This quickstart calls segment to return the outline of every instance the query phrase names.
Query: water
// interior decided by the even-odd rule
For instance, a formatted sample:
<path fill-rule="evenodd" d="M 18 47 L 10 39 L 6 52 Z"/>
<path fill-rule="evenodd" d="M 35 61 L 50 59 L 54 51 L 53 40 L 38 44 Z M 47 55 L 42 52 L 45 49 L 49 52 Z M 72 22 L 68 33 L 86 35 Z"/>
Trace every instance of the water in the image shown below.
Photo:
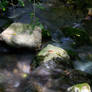
<path fill-rule="evenodd" d="M 64 37 L 60 28 L 66 25 L 72 25 L 74 23 L 79 23 L 81 19 L 82 19 L 84 15 L 81 12 L 78 19 L 76 19 L 75 14 L 76 16 L 75 12 L 72 12 L 72 10 L 62 7 L 64 6 L 59 6 L 50 8 L 45 6 L 45 10 L 41 10 L 37 8 L 36 11 L 36 16 L 39 17 L 41 23 L 42 23 L 50 30 L 52 38 L 51 44 L 65 49 L 74 50 L 71 46 L 72 45 L 74 41 L 70 38 Z M 2 74 L 6 74 L 8 77 L 4 79 L 9 79 L 8 83 L 11 79 L 12 80 L 10 84 L 8 85 L 12 84 L 16 89 L 20 84 L 20 82 L 24 75 L 22 74 L 30 74 L 31 72 L 31 65 L 30 65 L 35 55 L 36 54 L 30 51 L 29 51 L 26 53 L 15 53 L 15 51 L 14 50 L 12 54 L 9 54 L 8 52 L 8 49 L 1 47 L 0 50 L 0 69 L 2 72 Z M 30 16 L 31 11 L 32 13 L 32 5 L 31 7 L 30 5 L 23 8 L 16 8 L 14 13 L 12 8 L 10 9 L 10 13 L 9 18 L 10 18 L 17 22 L 28 23 L 32 22 L 31 21 Z M 87 72 L 88 73 L 92 74 L 92 62 L 90 61 L 85 61 L 81 60 L 83 61 L 75 61 L 74 65 L 75 69 L 76 69 Z M 41 74 L 43 74 L 44 73 L 48 75 L 48 71 L 42 70 L 41 69 Z M 45 66 L 49 69 L 51 67 L 47 65 Z M 81 25 L 77 25 L 73 27 L 77 27 Z M 54 67 L 52 66 L 51 66 L 52 68 Z M 3 79 L 2 82 L 4 82 Z M 4 54 L 1 53 L 3 52 Z M 7 51 L 7 54 L 4 53 L 6 53 Z M 8 72 L 3 72 L 6 71 Z"/>
<path fill-rule="evenodd" d="M 74 61 L 74 65 L 75 69 L 83 71 L 87 73 L 92 74 L 92 61 Z"/>

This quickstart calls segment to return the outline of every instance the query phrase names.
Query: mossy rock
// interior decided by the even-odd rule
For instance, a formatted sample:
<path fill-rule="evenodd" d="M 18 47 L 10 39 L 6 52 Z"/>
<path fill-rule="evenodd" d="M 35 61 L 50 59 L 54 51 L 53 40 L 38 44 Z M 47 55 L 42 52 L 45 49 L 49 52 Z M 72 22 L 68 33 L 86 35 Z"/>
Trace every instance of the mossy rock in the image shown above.
<path fill-rule="evenodd" d="M 88 83 L 80 83 L 82 84 L 77 84 L 69 88 L 68 87 L 68 92 L 91 92 L 91 91 L 90 87 Z"/>
<path fill-rule="evenodd" d="M 88 34 L 85 30 L 80 29 L 71 27 L 64 27 L 63 26 L 62 31 L 66 37 L 70 37 L 71 38 L 75 41 L 75 45 L 78 46 L 83 45 L 91 43 L 90 42 Z"/>
<path fill-rule="evenodd" d="M 66 50 L 63 49 L 52 45 L 50 44 L 47 45 L 47 46 L 40 51 L 37 55 L 35 59 L 35 61 L 33 61 L 33 68 L 35 66 L 39 66 L 41 64 L 45 64 L 52 61 L 58 64 L 64 63 L 66 65 L 70 64 L 69 59 L 70 61 L 70 58 Z"/>

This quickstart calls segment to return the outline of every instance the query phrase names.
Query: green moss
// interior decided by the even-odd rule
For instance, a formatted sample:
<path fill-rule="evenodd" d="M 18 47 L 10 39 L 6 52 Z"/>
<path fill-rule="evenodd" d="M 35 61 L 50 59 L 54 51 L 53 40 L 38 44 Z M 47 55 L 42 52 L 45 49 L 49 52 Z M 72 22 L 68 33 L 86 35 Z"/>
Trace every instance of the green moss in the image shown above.
<path fill-rule="evenodd" d="M 66 37 L 68 37 L 72 38 L 75 42 L 77 46 L 87 44 L 91 43 L 90 42 L 88 34 L 86 31 L 81 29 L 69 27 L 65 27 L 61 29 L 63 30 L 62 31 Z"/>
<path fill-rule="evenodd" d="M 83 92 L 83 89 L 86 89 L 88 91 L 86 92 L 91 92 L 91 91 L 90 87 L 88 83 L 80 83 L 82 84 L 77 84 L 73 86 L 72 85 L 72 90 L 69 92 L 77 92 L 75 90 L 77 87 L 78 91 L 79 92 Z"/>

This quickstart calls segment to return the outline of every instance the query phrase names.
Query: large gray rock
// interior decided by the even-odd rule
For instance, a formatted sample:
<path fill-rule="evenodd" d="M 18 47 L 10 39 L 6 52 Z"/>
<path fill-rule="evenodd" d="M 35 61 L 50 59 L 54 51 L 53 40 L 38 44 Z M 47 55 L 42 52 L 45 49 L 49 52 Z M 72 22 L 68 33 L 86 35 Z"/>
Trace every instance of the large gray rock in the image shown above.
<path fill-rule="evenodd" d="M 34 28 L 34 31 L 31 26 L 32 25 L 26 24 L 18 23 L 14 23 L 10 25 L 6 30 L 2 32 L 0 36 L 1 36 L 1 37 L 8 45 L 13 46 L 18 48 L 23 47 L 36 48 L 40 47 L 42 38 L 41 31 L 40 27 L 35 26 L 37 27 Z"/>

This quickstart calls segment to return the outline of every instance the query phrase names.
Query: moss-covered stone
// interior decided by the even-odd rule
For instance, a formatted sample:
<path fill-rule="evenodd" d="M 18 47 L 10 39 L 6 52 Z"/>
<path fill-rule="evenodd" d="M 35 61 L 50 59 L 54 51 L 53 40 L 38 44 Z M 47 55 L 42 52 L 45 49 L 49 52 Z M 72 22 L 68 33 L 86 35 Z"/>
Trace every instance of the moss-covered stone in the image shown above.
<path fill-rule="evenodd" d="M 63 30 L 62 31 L 66 37 L 70 37 L 71 38 L 75 41 L 75 45 L 80 46 L 80 45 L 89 44 L 90 42 L 88 34 L 86 31 L 81 29 L 69 27 L 65 27 L 61 29 Z"/>
<path fill-rule="evenodd" d="M 77 84 L 69 88 L 68 87 L 68 92 L 91 92 L 91 91 L 90 87 L 88 83 L 80 83 L 82 84 Z"/>
<path fill-rule="evenodd" d="M 68 60 L 69 58 L 69 57 L 66 51 L 64 49 L 48 44 L 50 45 L 46 45 L 48 46 L 46 47 L 39 52 L 37 56 L 39 57 L 43 57 L 41 58 L 43 61 L 44 62 L 48 61 L 54 58 L 58 58 L 57 57 L 61 58 L 61 60 L 66 60 L 64 59 Z"/>
<path fill-rule="evenodd" d="M 48 45 L 39 52 L 36 57 L 34 63 L 33 61 L 33 66 L 37 66 L 41 64 L 45 64 L 49 62 L 53 61 L 58 64 L 59 63 L 60 65 L 61 62 L 65 62 L 63 63 L 67 65 L 68 63 L 69 65 L 69 60 L 70 58 L 68 54 L 64 49 L 54 46 L 50 44 Z"/>

